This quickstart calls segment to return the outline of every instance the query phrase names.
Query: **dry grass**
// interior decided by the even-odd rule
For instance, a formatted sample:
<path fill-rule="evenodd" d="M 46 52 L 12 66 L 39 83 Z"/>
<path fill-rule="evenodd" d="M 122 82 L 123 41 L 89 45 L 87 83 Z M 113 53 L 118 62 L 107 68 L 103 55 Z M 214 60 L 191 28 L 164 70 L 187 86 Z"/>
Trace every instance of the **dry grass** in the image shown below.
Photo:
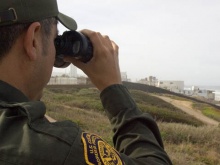
<path fill-rule="evenodd" d="M 220 127 L 210 126 L 195 127 L 187 125 L 170 123 L 158 123 L 158 124 L 160 128 L 165 145 L 166 150 L 170 156 L 174 164 L 179 165 L 220 165 Z"/>
<path fill-rule="evenodd" d="M 165 149 L 169 155 L 174 165 L 220 165 L 220 127 L 210 126 L 200 126 L 196 127 L 191 125 L 174 123 L 158 122 L 158 126 L 159 126 L 164 143 Z M 94 100 L 98 100 L 98 95 L 99 94 L 95 95 L 89 91 L 90 95 L 89 97 L 83 97 L 87 96 L 86 91 L 75 90 L 75 94 L 79 94 L 74 96 L 66 92 L 63 95 L 61 90 L 57 93 L 50 90 L 46 90 L 43 100 L 46 104 L 47 108 L 47 114 L 57 120 L 70 120 L 75 122 L 79 124 L 83 130 L 95 133 L 101 136 L 108 142 L 112 144 L 112 136 L 111 127 L 107 118 L 105 114 L 101 109 L 95 110 L 94 107 L 100 108 L 100 103 L 95 102 Z M 91 96 L 94 103 L 90 105 L 85 102 L 89 100 Z M 148 98 L 148 102 L 152 99 L 152 105 L 159 101 L 157 99 L 155 102 L 154 98 Z M 146 101 L 141 99 L 144 95 L 141 92 L 142 96 L 136 99 L 140 99 L 139 102 L 143 103 Z M 163 101 L 162 104 L 167 106 L 169 110 L 169 107 Z M 84 108 L 82 109 L 80 104 L 83 104 Z M 138 96 L 138 91 L 134 93 Z M 76 106 L 73 105 L 77 102 Z M 171 110 L 174 112 L 176 110 Z M 174 108 L 170 106 L 172 109 Z M 178 114 L 181 115 L 182 113 Z"/>
<path fill-rule="evenodd" d="M 102 135 L 102 138 L 109 143 L 112 144 L 112 138 L 113 132 L 112 134 L 110 123 L 104 112 L 99 112 L 92 110 L 87 110 L 75 107 L 72 107 L 64 105 L 50 105 L 48 102 L 47 107 L 47 115 L 59 121 L 65 120 L 69 120 L 74 122 L 78 124 L 81 128 L 84 131 L 94 133 L 100 135 Z"/>

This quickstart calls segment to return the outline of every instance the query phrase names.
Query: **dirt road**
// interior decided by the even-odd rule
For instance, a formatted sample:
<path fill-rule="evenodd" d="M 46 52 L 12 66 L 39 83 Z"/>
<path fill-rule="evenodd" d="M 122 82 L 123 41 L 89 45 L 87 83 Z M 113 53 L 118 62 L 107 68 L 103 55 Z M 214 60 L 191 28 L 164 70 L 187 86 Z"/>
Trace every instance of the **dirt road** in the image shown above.
<path fill-rule="evenodd" d="M 168 102 L 178 108 L 182 110 L 188 114 L 193 116 L 203 122 L 209 125 L 214 125 L 218 126 L 219 124 L 220 123 L 202 114 L 200 110 L 193 109 L 192 106 L 192 102 L 189 101 L 175 100 L 168 97 L 155 95 L 154 96 L 158 97 L 167 102 Z"/>

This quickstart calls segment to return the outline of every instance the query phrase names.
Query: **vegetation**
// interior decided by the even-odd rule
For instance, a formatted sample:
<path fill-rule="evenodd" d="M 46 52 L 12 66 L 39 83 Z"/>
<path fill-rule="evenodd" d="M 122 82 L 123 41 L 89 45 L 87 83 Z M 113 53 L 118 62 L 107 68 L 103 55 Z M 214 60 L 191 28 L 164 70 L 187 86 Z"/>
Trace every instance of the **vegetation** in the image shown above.
<path fill-rule="evenodd" d="M 131 93 L 138 106 L 143 112 L 147 112 L 151 114 L 157 121 L 171 122 L 178 123 L 183 123 L 196 126 L 200 126 L 204 124 L 203 123 L 195 118 L 185 113 L 179 109 L 172 105 L 156 97 L 150 95 L 145 92 L 140 91 L 136 90 L 130 90 Z"/>
<path fill-rule="evenodd" d="M 220 127 L 210 126 L 193 127 L 193 126 L 183 124 L 165 123 L 158 123 L 159 125 L 164 142 L 165 148 L 168 154 L 170 155 L 171 159 L 175 165 L 219 165 L 220 163 L 220 140 L 219 142 L 220 134 Z"/>
<path fill-rule="evenodd" d="M 201 104 L 200 102 L 200 104 L 196 103 L 194 103 L 193 106 L 195 109 L 201 110 L 202 113 L 207 116 L 211 118 L 220 122 L 220 110 L 210 106 L 210 105 L 205 104 Z"/>
<path fill-rule="evenodd" d="M 198 120 L 186 114 L 179 109 L 168 103 L 156 97 L 152 96 L 145 92 L 137 90 L 130 90 L 130 91 L 138 106 L 143 112 L 149 113 L 154 117 L 158 124 L 164 141 L 165 149 L 170 156 L 174 164 L 179 165 L 216 165 L 220 164 L 220 127 L 211 126 L 207 126 Z M 112 145 L 112 136 L 111 127 L 107 118 L 103 110 L 103 108 L 99 98 L 99 91 L 95 88 L 84 88 L 81 87 L 77 88 L 51 88 L 45 89 L 43 100 L 46 104 L 47 108 L 47 114 L 57 120 L 70 120 L 77 123 L 86 131 L 92 132 L 100 135 L 108 142 Z M 207 108 L 205 104 L 194 103 L 194 107 L 203 111 L 208 111 L 217 116 L 218 112 L 218 109 Z"/>

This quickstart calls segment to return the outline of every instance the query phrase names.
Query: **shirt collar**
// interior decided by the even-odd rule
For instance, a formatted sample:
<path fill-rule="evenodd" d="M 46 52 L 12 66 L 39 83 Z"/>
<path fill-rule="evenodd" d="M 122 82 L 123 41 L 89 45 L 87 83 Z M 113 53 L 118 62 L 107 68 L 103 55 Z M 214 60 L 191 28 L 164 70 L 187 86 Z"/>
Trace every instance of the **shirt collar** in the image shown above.
<path fill-rule="evenodd" d="M 14 87 L 9 84 L 5 82 L 0 80 L 0 100 L 7 102 L 26 102 L 30 100 L 20 91 Z"/>

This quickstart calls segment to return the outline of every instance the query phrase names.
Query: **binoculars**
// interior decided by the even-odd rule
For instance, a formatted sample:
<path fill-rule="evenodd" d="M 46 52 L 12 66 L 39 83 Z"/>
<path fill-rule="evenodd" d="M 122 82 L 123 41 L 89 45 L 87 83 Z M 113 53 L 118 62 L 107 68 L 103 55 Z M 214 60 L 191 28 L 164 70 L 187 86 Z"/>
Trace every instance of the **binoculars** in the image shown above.
<path fill-rule="evenodd" d="M 68 62 L 66 62 L 63 60 L 64 56 L 70 56 L 81 61 L 85 63 L 89 61 L 92 58 L 93 54 L 93 48 L 92 44 L 88 38 L 89 37 L 87 37 L 81 33 L 76 31 L 67 31 L 62 34 L 63 35 L 59 35 L 55 38 L 54 42 L 56 51 L 56 54 L 54 66 L 58 68 L 64 68 L 69 66 L 71 64 Z"/>

